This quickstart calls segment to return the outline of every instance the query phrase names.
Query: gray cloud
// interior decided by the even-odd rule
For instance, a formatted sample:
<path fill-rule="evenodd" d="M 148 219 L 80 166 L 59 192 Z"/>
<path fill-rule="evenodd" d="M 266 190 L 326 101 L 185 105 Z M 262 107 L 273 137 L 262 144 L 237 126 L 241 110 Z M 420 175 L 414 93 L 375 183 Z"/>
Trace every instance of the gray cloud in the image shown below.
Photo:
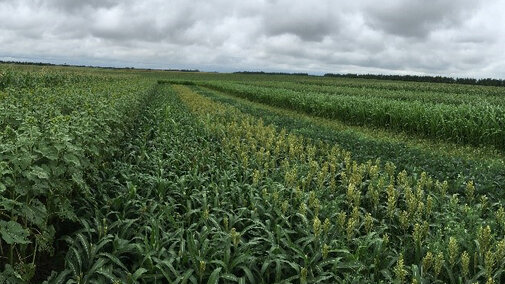
<path fill-rule="evenodd" d="M 331 4 L 331 0 L 315 1 L 317 2 L 307 1 L 278 0 L 269 2 L 264 8 L 264 12 L 262 15 L 263 25 L 262 27 L 267 35 L 273 35 L 292 34 L 297 36 L 306 41 L 320 41 L 326 36 L 335 32 L 339 27 L 339 15 L 335 13 Z"/>
<path fill-rule="evenodd" d="M 436 74 L 455 76 L 494 77 L 505 77 L 504 61 L 505 40 L 501 36 L 505 28 L 505 19 L 501 14 L 505 7 L 505 3 L 499 0 L 482 1 L 416 0 L 392 0 L 379 3 L 373 0 L 338 1 L 328 0 L 307 1 L 297 0 L 252 0 L 248 1 L 210 0 L 187 1 L 183 0 L 99 0 L 0 0 L 0 58 L 105 65 L 159 68 L 195 68 L 220 71 L 253 70 L 289 71 L 318 73 L 329 72 L 366 72 Z"/>
<path fill-rule="evenodd" d="M 113 7 L 118 5 L 123 2 L 119 0 L 88 0 L 84 1 L 78 0 L 50 0 L 46 1 L 42 1 L 38 2 L 53 8 L 60 10 L 64 13 L 69 13 L 67 12 L 75 13 L 79 13 L 85 10 L 92 10 L 106 8 L 104 9 L 109 9 Z"/>
<path fill-rule="evenodd" d="M 429 1 L 417 0 L 408 1 L 400 0 L 392 0 L 384 5 L 378 5 L 374 3 L 366 8 L 367 16 L 367 21 L 370 27 L 379 29 L 391 34 L 408 37 L 426 37 L 432 30 L 443 29 L 461 25 L 464 20 L 472 15 L 478 5 L 478 1 L 466 0 L 455 1 L 449 0 L 433 0 Z"/>

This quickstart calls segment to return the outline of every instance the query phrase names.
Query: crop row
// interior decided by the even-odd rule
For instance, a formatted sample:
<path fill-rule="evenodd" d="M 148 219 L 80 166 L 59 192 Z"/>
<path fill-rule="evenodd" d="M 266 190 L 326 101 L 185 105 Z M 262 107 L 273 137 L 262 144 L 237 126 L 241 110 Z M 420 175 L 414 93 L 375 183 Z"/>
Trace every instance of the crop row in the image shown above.
<path fill-rule="evenodd" d="M 0 263 L 0 283 L 21 283 L 41 281 L 53 270 L 48 283 L 201 283 L 236 282 L 241 283 L 302 282 L 381 282 L 454 283 L 475 282 L 500 283 L 504 281 L 505 255 L 505 209 L 502 201 L 488 199 L 472 181 L 465 182 L 463 192 L 425 174 L 411 175 L 390 163 L 382 164 L 379 160 L 357 163 L 350 152 L 330 143 L 311 139 L 281 130 L 235 108 L 201 96 L 184 86 L 160 84 L 151 90 L 152 80 L 125 73 L 120 77 L 85 74 L 19 73 L 0 87 Z M 351 112 L 367 99 L 353 103 L 342 96 L 306 95 L 286 90 L 276 93 L 271 89 L 224 82 L 198 83 L 252 100 L 333 118 L 336 110 Z M 426 118 L 445 111 L 423 103 Z M 405 103 L 371 98 L 369 104 Z M 369 125 L 368 120 L 348 114 L 348 119 Z M 326 105 L 331 97 L 340 99 Z M 448 126 L 461 126 L 451 120 Z M 347 107 L 335 109 L 339 102 Z M 150 73 L 145 78 L 159 76 Z"/>
<path fill-rule="evenodd" d="M 468 181 L 464 196 L 453 195 L 447 183 L 437 181 L 424 174 L 417 178 L 397 169 L 392 163 L 382 166 L 375 162 L 355 163 L 350 153 L 327 143 L 315 141 L 281 131 L 233 108 L 200 96 L 184 86 L 160 86 L 130 139 L 124 139 L 123 151 L 112 169 L 113 174 L 88 203 L 83 203 L 83 229 L 67 240 L 70 247 L 65 263 L 65 270 L 52 276 L 52 280 L 71 280 L 82 283 L 128 282 L 153 283 L 263 283 L 282 282 L 319 283 L 379 282 L 456 283 L 483 281 L 498 283 L 504 280 L 502 274 L 505 264 L 505 213 L 502 203 L 490 203 L 484 195 L 476 194 L 474 183 Z"/>
<path fill-rule="evenodd" d="M 456 84 L 447 84 L 420 82 L 412 82 L 392 81 L 368 79 L 344 78 L 324 78 L 310 77 L 312 78 L 296 80 L 298 82 L 312 86 L 342 86 L 354 88 L 372 88 L 387 91 L 412 91 L 422 93 L 440 93 L 448 96 L 457 95 L 465 95 L 483 97 L 503 97 L 505 93 L 502 87 L 481 86 Z M 286 78 L 284 81 L 292 81 L 293 79 L 290 80 Z M 263 81 L 268 80 L 264 78 Z"/>
<path fill-rule="evenodd" d="M 501 235 L 505 214 L 500 203 L 491 205 L 485 195 L 477 195 L 473 182 L 468 182 L 463 196 L 453 195 L 446 182 L 439 182 L 424 174 L 418 177 L 409 176 L 405 171 L 397 172 L 393 164 L 380 165 L 371 161 L 361 164 L 354 162 L 350 153 L 323 142 L 307 140 L 299 136 L 276 130 L 259 120 L 226 106 L 201 97 L 184 87 L 178 87 L 182 99 L 203 121 L 206 128 L 219 137 L 224 151 L 231 161 L 237 161 L 237 184 L 249 184 L 253 187 L 246 196 L 236 196 L 234 204 L 243 204 L 257 216 L 256 222 L 264 232 L 257 232 L 245 225 L 235 227 L 240 238 L 235 245 L 257 262 L 265 265 L 261 268 L 253 265 L 249 267 L 258 282 L 285 280 L 344 282 L 350 279 L 375 282 L 382 280 L 390 281 L 449 282 L 486 280 L 499 282 L 505 255 L 505 241 Z M 269 272 L 270 265 L 275 268 L 270 276 L 261 272 Z M 214 194 L 225 194 L 226 188 Z M 272 237 L 265 239 L 257 237 L 266 235 Z M 268 256 L 257 252 L 269 251 Z M 218 212 L 223 209 L 218 203 Z"/>
<path fill-rule="evenodd" d="M 285 81 L 253 81 L 249 82 L 239 82 L 245 85 L 249 85 L 274 88 L 279 89 L 285 89 L 305 93 L 320 93 L 338 95 L 362 97 L 371 97 L 402 101 L 416 101 L 426 103 L 457 105 L 473 103 L 478 98 L 480 103 L 484 103 L 489 104 L 503 106 L 505 105 L 504 94 L 500 96 L 493 95 L 477 94 L 472 95 L 465 93 L 450 93 L 438 91 L 425 92 L 418 90 L 397 90 L 383 89 L 376 85 L 367 84 L 359 85 L 339 84 L 331 85 L 326 85 L 304 84 L 303 82 Z"/>
<path fill-rule="evenodd" d="M 279 130 L 283 128 L 308 138 L 319 139 L 336 144 L 353 153 L 353 158 L 359 162 L 363 163 L 370 159 L 374 160 L 379 158 L 383 161 L 391 161 L 400 169 L 412 173 L 428 172 L 432 177 L 442 180 L 447 180 L 452 183 L 452 187 L 463 189 L 464 180 L 474 180 L 480 192 L 487 194 L 493 199 L 502 198 L 505 193 L 498 189 L 505 188 L 505 164 L 498 153 L 482 153 L 479 148 L 469 146 L 461 147 L 457 145 L 431 143 L 425 139 L 418 139 L 404 135 L 393 135 L 387 132 L 378 130 L 370 131 L 366 128 L 349 126 L 343 123 L 336 123 L 332 120 L 321 119 L 307 115 L 301 113 L 254 102 L 231 95 L 201 87 L 193 86 L 192 89 L 199 94 L 221 103 L 235 107 L 243 112 L 262 119 L 265 123 L 274 125 Z"/>
<path fill-rule="evenodd" d="M 5 80 L 5 89 L 0 100 L 0 263 L 3 272 L 0 280 L 10 283 L 16 279 L 22 282 L 41 272 L 37 264 L 55 254 L 56 240 L 62 233 L 74 230 L 79 217 L 76 213 L 76 200 L 92 195 L 94 188 L 102 179 L 101 170 L 106 167 L 118 150 L 117 144 L 123 137 L 128 125 L 132 123 L 131 117 L 141 105 L 141 99 L 147 91 L 149 85 L 140 80 L 116 80 L 83 74 L 56 74 L 31 74 L 24 77 L 22 73 L 14 80 Z M 60 78 L 59 83 L 51 87 L 51 78 Z"/>
<path fill-rule="evenodd" d="M 372 97 L 351 97 L 343 95 L 333 95 L 318 93 L 303 93 L 294 91 L 242 85 L 237 83 L 218 81 L 202 81 L 197 84 L 236 95 L 250 100 L 295 110 L 322 117 L 341 120 L 352 125 L 360 125 L 378 127 L 431 138 L 447 140 L 462 144 L 483 145 L 493 145 L 502 150 L 505 145 L 505 109 L 501 107 L 487 104 L 475 105 L 466 104 L 462 105 L 446 105 L 415 102 L 405 102 Z"/>

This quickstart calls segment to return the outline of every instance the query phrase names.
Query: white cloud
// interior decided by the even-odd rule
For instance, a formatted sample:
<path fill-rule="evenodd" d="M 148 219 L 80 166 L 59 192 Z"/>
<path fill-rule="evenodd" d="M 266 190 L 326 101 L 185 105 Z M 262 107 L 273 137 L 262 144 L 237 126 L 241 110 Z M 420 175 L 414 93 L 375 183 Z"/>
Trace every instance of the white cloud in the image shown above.
<path fill-rule="evenodd" d="M 504 61 L 505 40 L 501 36 L 505 29 L 505 19 L 501 14 L 505 7 L 501 0 L 479 1 L 455 1 L 443 0 L 423 1 L 393 0 L 382 2 L 367 0 L 344 1 L 258 0 L 242 1 L 220 0 L 209 1 L 117 0 L 0 0 L 0 57 L 64 63 L 165 68 L 199 68 L 203 70 L 233 71 L 240 70 L 263 70 L 303 72 L 364 72 L 437 74 L 455 76 L 496 77 L 505 78 Z"/>

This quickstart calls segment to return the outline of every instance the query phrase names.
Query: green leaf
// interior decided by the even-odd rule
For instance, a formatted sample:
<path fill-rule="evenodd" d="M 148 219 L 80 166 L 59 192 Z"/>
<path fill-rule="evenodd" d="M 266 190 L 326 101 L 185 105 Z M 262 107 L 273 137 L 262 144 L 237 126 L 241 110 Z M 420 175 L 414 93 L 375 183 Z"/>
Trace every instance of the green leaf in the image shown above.
<path fill-rule="evenodd" d="M 222 267 L 218 267 L 212 272 L 207 283 L 210 284 L 214 284 L 218 283 L 218 281 L 220 277 L 220 272 L 222 269 Z"/>
<path fill-rule="evenodd" d="M 79 158 L 75 155 L 71 154 L 65 154 L 63 158 L 65 162 L 74 164 L 76 166 L 80 166 L 80 162 Z"/>
<path fill-rule="evenodd" d="M 42 156 L 50 160 L 54 160 L 53 161 L 58 159 L 58 153 L 57 149 L 46 144 L 43 144 L 37 149 L 35 151 L 41 154 L 42 154 Z"/>
<path fill-rule="evenodd" d="M 100 253 L 99 256 L 102 256 L 107 258 L 114 263 L 123 269 L 123 270 L 128 271 L 128 270 L 124 264 L 115 256 L 109 253 Z"/>
<path fill-rule="evenodd" d="M 22 225 L 14 221 L 4 222 L 6 221 L 0 221 L 0 234 L 2 238 L 6 243 L 10 245 L 15 244 L 27 244 L 31 242 L 27 238 L 29 234 L 28 230 L 22 227 Z"/>
<path fill-rule="evenodd" d="M 236 283 L 240 282 L 240 279 L 234 275 L 232 274 L 225 274 L 220 277 L 222 278 L 229 281 L 238 282 Z"/>
<path fill-rule="evenodd" d="M 109 283 L 118 283 L 119 279 L 112 273 L 108 271 L 102 270 L 97 270 L 96 273 L 103 276 L 111 282 Z"/>
<path fill-rule="evenodd" d="M 45 206 L 39 200 L 35 199 L 30 203 L 32 204 L 24 205 L 22 206 L 20 211 L 26 218 L 29 222 L 37 226 L 42 229 L 46 226 L 45 222 L 47 217 L 47 211 Z"/>
<path fill-rule="evenodd" d="M 51 275 L 48 279 L 48 280 L 43 282 L 43 284 L 64 284 L 67 279 L 72 272 L 71 270 L 67 269 L 59 273 L 53 271 Z"/>
<path fill-rule="evenodd" d="M 11 284 L 22 283 L 26 283 L 26 281 L 24 281 L 22 277 L 10 264 L 6 264 L 3 271 L 0 274 L 0 283 L 2 284 L 7 283 Z"/>
<path fill-rule="evenodd" d="M 0 197 L 0 208 L 2 208 L 8 211 L 16 211 L 17 213 L 16 208 L 24 205 L 22 203 L 15 200 L 4 198 L 1 195 Z"/>
<path fill-rule="evenodd" d="M 135 280 L 135 281 L 143 274 L 147 272 L 147 269 L 141 267 L 136 270 L 132 276 L 133 280 Z"/>
<path fill-rule="evenodd" d="M 35 176 L 39 178 L 40 179 L 49 179 L 49 172 L 43 168 L 38 166 L 32 166 L 31 169 L 32 169 L 30 173 L 33 176 Z"/>

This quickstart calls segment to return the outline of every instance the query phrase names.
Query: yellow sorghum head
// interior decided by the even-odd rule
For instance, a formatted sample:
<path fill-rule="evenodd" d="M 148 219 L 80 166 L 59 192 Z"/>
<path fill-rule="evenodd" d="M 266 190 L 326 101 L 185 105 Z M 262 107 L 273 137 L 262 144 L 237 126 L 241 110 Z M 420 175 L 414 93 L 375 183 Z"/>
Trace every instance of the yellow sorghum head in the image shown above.
<path fill-rule="evenodd" d="M 422 228 L 422 235 L 423 239 L 426 238 L 429 232 L 429 223 L 427 221 L 423 221 Z"/>
<path fill-rule="evenodd" d="M 276 205 L 277 204 L 280 198 L 279 192 L 275 190 L 272 195 L 273 201 Z"/>
<path fill-rule="evenodd" d="M 348 178 L 346 173 L 344 172 L 342 172 L 340 178 L 341 176 L 341 181 L 343 186 L 346 186 L 348 183 Z"/>
<path fill-rule="evenodd" d="M 443 253 L 441 252 L 439 252 L 435 258 L 434 264 L 434 268 L 435 276 L 438 276 L 441 271 L 442 268 L 444 263 L 445 262 Z"/>
<path fill-rule="evenodd" d="M 228 218 L 226 215 L 223 219 L 223 221 L 224 227 L 226 231 L 228 230 L 229 222 Z"/>
<path fill-rule="evenodd" d="M 317 178 L 318 186 L 319 188 L 323 188 L 323 186 L 326 180 L 326 178 L 328 174 L 328 166 L 327 162 L 325 162 L 322 167 L 318 174 Z"/>
<path fill-rule="evenodd" d="M 389 243 L 389 235 L 386 233 L 385 233 L 382 238 L 382 243 L 383 247 L 386 247 Z"/>
<path fill-rule="evenodd" d="M 325 259 L 326 259 L 329 253 L 329 251 L 330 247 L 326 244 L 324 244 L 322 248 L 322 258 Z"/>
<path fill-rule="evenodd" d="M 295 189 L 295 197 L 298 201 L 299 200 L 303 197 L 303 192 L 299 186 L 298 185 Z"/>
<path fill-rule="evenodd" d="M 282 203 L 281 207 L 282 213 L 285 214 L 286 214 L 287 211 L 289 207 L 289 202 L 290 201 L 286 200 Z"/>
<path fill-rule="evenodd" d="M 308 272 L 307 268 L 303 267 L 300 272 L 300 277 L 302 281 L 306 281 Z"/>
<path fill-rule="evenodd" d="M 209 211 L 207 208 L 203 210 L 202 216 L 203 220 L 207 220 L 209 217 Z"/>
<path fill-rule="evenodd" d="M 417 210 L 415 214 L 416 218 L 420 220 L 421 220 L 424 212 L 424 207 L 425 207 L 423 202 L 419 202 L 417 205 Z"/>
<path fill-rule="evenodd" d="M 425 186 L 428 180 L 428 176 L 426 172 L 423 171 L 421 174 L 421 176 L 419 182 L 421 186 Z"/>
<path fill-rule="evenodd" d="M 199 263 L 199 274 L 202 275 L 203 275 L 204 271 L 205 273 L 206 267 L 206 262 L 202 260 Z"/>
<path fill-rule="evenodd" d="M 456 208 L 458 207 L 459 199 L 457 194 L 453 194 L 452 197 L 451 196 L 449 203 L 450 201 L 450 205 L 452 208 Z"/>
<path fill-rule="evenodd" d="M 404 264 L 403 254 L 401 253 L 400 252 L 397 263 L 394 269 L 395 277 L 400 283 L 404 283 L 407 271 L 406 270 Z"/>
<path fill-rule="evenodd" d="M 330 192 L 335 192 L 337 188 L 336 184 L 336 180 L 333 176 L 333 174 L 330 179 L 329 186 L 330 190 L 332 191 Z"/>
<path fill-rule="evenodd" d="M 481 206 L 482 210 L 485 210 L 487 206 L 488 198 L 486 195 L 482 195 L 480 199 Z"/>
<path fill-rule="evenodd" d="M 492 277 L 492 274 L 495 263 L 495 257 L 493 252 L 489 251 L 487 251 L 486 255 L 485 253 L 484 265 L 485 263 L 486 274 L 488 277 Z"/>
<path fill-rule="evenodd" d="M 317 238 L 320 235 L 322 227 L 321 229 L 321 223 L 320 219 L 316 216 L 313 221 L 313 228 L 314 234 Z"/>
<path fill-rule="evenodd" d="M 398 217 L 399 219 L 400 224 L 403 230 L 407 230 L 409 223 L 408 212 L 404 210 L 402 210 Z"/>
<path fill-rule="evenodd" d="M 323 224 L 323 230 L 324 234 L 328 234 L 331 224 L 330 220 L 327 218 L 326 218 Z"/>
<path fill-rule="evenodd" d="M 445 181 L 441 184 L 440 190 L 441 196 L 445 196 L 447 193 L 448 187 L 448 183 L 449 182 Z"/>
<path fill-rule="evenodd" d="M 491 229 L 489 225 L 485 226 L 487 227 L 480 227 L 478 231 L 478 241 L 480 245 L 481 249 L 481 250 L 483 253 L 487 251 L 489 249 L 491 241 Z"/>
<path fill-rule="evenodd" d="M 357 222 L 359 219 L 359 209 L 356 205 L 354 208 L 353 206 L 353 209 L 351 213 L 351 218 L 355 219 Z"/>
<path fill-rule="evenodd" d="M 379 167 L 376 165 L 371 165 L 369 169 L 369 173 L 371 180 L 374 180 L 378 178 L 379 172 Z"/>
<path fill-rule="evenodd" d="M 394 185 L 389 185 L 387 188 L 388 201 L 387 212 L 389 218 L 393 218 L 394 214 L 396 210 L 396 204 L 397 198 L 395 190 L 393 186 Z"/>
<path fill-rule="evenodd" d="M 459 254 L 459 249 L 457 241 L 454 237 L 450 237 L 448 246 L 449 258 L 449 262 L 452 267 L 455 263 Z"/>
<path fill-rule="evenodd" d="M 416 244 L 416 245 L 420 245 L 423 238 L 423 234 L 421 226 L 418 224 L 420 223 L 416 223 L 414 226 L 413 232 L 412 235 L 413 239 Z"/>
<path fill-rule="evenodd" d="M 285 173 L 285 182 L 286 186 L 294 186 L 297 179 L 297 169 L 298 168 L 294 167 Z"/>
<path fill-rule="evenodd" d="M 354 184 L 352 183 L 350 183 L 347 188 L 347 193 L 346 195 L 349 206 L 350 205 L 352 204 L 355 198 L 355 194 L 356 188 Z"/>
<path fill-rule="evenodd" d="M 403 170 L 404 171 L 399 172 L 397 177 L 396 178 L 396 183 L 400 186 L 407 187 L 409 186 L 409 182 L 407 174 L 407 171 Z"/>
<path fill-rule="evenodd" d="M 404 191 L 405 201 L 407 209 L 407 213 L 408 212 L 410 216 L 414 215 L 414 214 L 417 209 L 417 204 L 418 202 L 410 187 L 406 187 Z"/>
<path fill-rule="evenodd" d="M 316 198 L 314 201 L 313 206 L 314 211 L 314 215 L 316 215 L 316 217 L 319 213 L 320 209 L 320 203 L 319 199 Z"/>
<path fill-rule="evenodd" d="M 502 239 L 496 243 L 495 255 L 496 261 L 500 263 L 505 257 L 505 239 Z"/>
<path fill-rule="evenodd" d="M 423 259 L 422 263 L 423 269 L 426 272 L 432 267 L 433 263 L 433 254 L 429 251 L 428 251 Z"/>
<path fill-rule="evenodd" d="M 416 198 L 419 200 L 423 200 L 425 193 L 423 189 L 419 186 L 418 185 L 416 192 Z"/>
<path fill-rule="evenodd" d="M 253 175 L 252 181 L 252 185 L 254 186 L 258 185 L 259 181 L 261 178 L 261 172 L 257 169 L 255 169 Z"/>
<path fill-rule="evenodd" d="M 262 191 L 262 195 L 263 199 L 267 199 L 269 194 L 268 195 L 268 190 L 265 188 L 263 188 Z"/>
<path fill-rule="evenodd" d="M 394 180 L 394 176 L 396 168 L 396 167 L 393 163 L 389 162 L 386 162 L 385 166 L 385 170 L 388 174 L 390 178 Z"/>
<path fill-rule="evenodd" d="M 365 217 L 365 219 L 364 223 L 365 229 L 367 234 L 371 232 L 372 231 L 373 223 L 373 219 L 370 213 L 367 213 Z"/>
<path fill-rule="evenodd" d="M 354 231 L 357 224 L 358 223 L 356 219 L 352 218 L 349 218 L 346 231 L 347 235 L 348 242 L 349 241 L 351 241 L 354 236 Z"/>
<path fill-rule="evenodd" d="M 464 251 L 461 256 L 461 265 L 462 273 L 464 277 L 467 277 L 469 273 L 469 267 L 470 259 L 468 254 L 467 251 Z"/>
<path fill-rule="evenodd" d="M 426 181 L 425 187 L 427 191 L 431 191 L 433 187 L 433 181 L 432 177 L 428 177 Z"/>
<path fill-rule="evenodd" d="M 316 198 L 316 193 L 314 191 L 310 191 L 309 194 L 308 204 L 311 209 L 312 207 L 313 209 L 314 205 Z"/>
<path fill-rule="evenodd" d="M 299 207 L 299 212 L 300 214 L 305 216 L 306 214 L 307 207 L 305 203 L 301 203 Z"/>
<path fill-rule="evenodd" d="M 354 197 L 353 204 L 355 207 L 359 207 L 361 199 L 361 193 L 358 189 L 357 191 L 355 191 Z"/>
<path fill-rule="evenodd" d="M 337 214 L 337 222 L 339 230 L 342 231 L 344 230 L 344 228 L 346 221 L 346 212 L 342 211 Z"/>
<path fill-rule="evenodd" d="M 233 245 L 236 246 L 239 244 L 241 235 L 239 232 L 237 232 L 235 228 L 232 228 L 230 234 L 230 235 L 232 239 Z"/>
<path fill-rule="evenodd" d="M 319 166 L 317 162 L 315 161 L 311 161 L 309 164 L 310 177 L 311 176 L 312 176 L 319 170 Z"/>

